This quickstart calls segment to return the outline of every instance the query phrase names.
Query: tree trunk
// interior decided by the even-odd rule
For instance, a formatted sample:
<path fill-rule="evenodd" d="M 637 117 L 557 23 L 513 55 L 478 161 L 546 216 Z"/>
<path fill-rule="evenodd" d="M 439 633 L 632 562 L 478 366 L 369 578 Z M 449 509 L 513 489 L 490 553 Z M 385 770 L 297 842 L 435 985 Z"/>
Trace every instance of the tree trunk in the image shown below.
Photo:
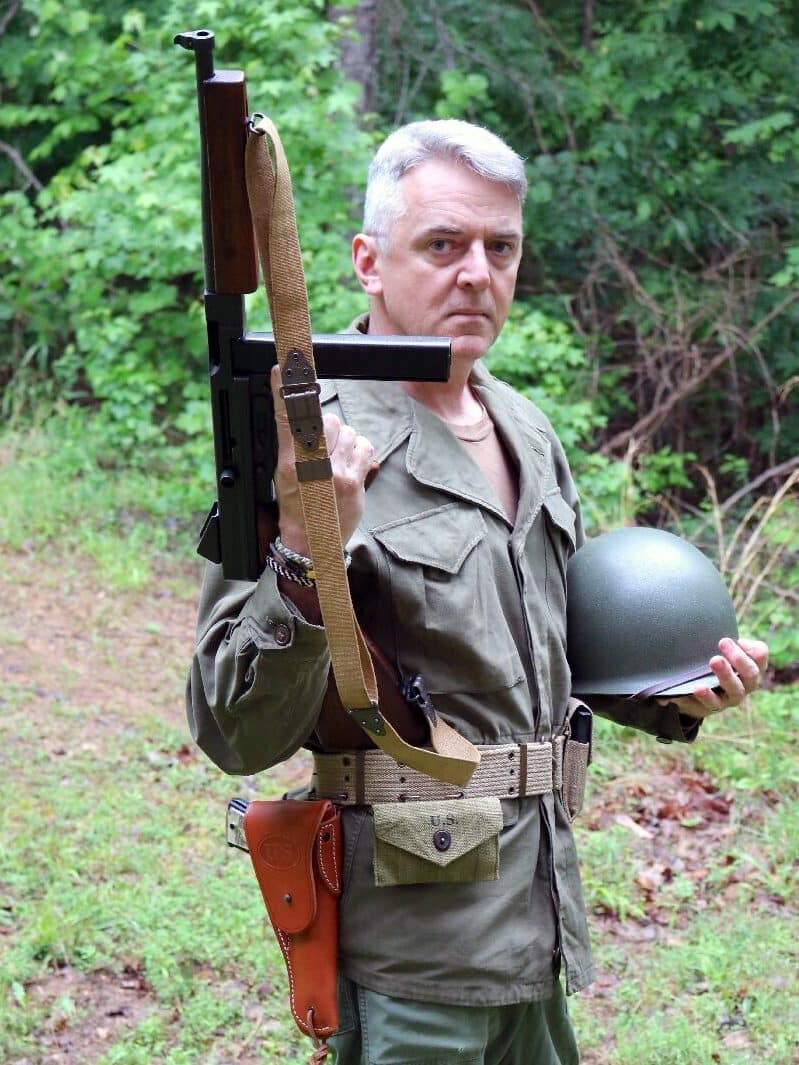
<path fill-rule="evenodd" d="M 582 11 L 582 33 L 581 37 L 583 49 L 591 51 L 593 47 L 593 0 L 583 0 Z"/>
<path fill-rule="evenodd" d="M 328 16 L 331 21 L 341 22 L 346 19 L 349 24 L 341 40 L 341 68 L 346 77 L 361 86 L 361 96 L 358 106 L 358 115 L 364 115 L 374 112 L 376 101 L 377 77 L 377 47 L 376 32 L 378 0 L 359 0 L 355 9 L 331 5 L 328 10 Z"/>

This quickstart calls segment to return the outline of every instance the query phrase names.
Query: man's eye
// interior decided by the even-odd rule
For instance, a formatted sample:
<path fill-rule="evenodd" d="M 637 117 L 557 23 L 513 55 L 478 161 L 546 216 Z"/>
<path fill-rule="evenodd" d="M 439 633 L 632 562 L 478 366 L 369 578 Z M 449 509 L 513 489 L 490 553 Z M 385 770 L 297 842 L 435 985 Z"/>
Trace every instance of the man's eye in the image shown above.
<path fill-rule="evenodd" d="M 513 254 L 515 250 L 515 245 L 509 241 L 494 241 L 491 246 L 491 250 L 496 254 L 502 256 L 508 256 Z"/>
<path fill-rule="evenodd" d="M 431 241 L 429 245 L 430 250 L 434 252 L 445 252 L 451 250 L 452 243 L 450 240 L 442 238 L 438 238 Z"/>

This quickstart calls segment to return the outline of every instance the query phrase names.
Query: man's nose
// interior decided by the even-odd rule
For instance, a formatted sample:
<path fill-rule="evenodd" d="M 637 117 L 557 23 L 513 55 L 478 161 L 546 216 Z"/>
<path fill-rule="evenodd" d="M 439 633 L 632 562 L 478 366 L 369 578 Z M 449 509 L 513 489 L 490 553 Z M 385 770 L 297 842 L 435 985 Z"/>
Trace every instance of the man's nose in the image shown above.
<path fill-rule="evenodd" d="M 481 290 L 489 287 L 491 280 L 490 270 L 485 248 L 482 241 L 476 241 L 470 245 L 466 255 L 462 261 L 458 276 L 458 284 L 462 287 L 473 287 Z"/>

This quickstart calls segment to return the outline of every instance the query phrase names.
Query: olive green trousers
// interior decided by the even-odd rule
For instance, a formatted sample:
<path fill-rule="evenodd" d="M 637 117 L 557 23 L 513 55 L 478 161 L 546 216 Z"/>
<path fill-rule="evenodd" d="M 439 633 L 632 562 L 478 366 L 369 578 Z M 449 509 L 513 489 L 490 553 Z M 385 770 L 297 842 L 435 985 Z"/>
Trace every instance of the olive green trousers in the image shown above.
<path fill-rule="evenodd" d="M 327 1065 L 578 1065 L 579 1056 L 563 992 L 559 985 L 552 997 L 545 1001 L 495 1007 L 453 1006 L 387 997 L 346 981 L 341 990 L 341 1031 L 329 1041 L 330 1050 Z"/>

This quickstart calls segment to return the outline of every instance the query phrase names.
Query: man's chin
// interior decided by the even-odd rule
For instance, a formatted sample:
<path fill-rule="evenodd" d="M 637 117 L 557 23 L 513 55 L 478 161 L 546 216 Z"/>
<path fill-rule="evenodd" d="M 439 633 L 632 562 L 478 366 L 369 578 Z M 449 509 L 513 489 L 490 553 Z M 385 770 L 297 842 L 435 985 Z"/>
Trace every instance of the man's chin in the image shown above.
<path fill-rule="evenodd" d="M 476 335 L 462 335 L 450 338 L 453 358 L 459 358 L 475 360 L 482 358 L 489 349 L 495 338 Z"/>

